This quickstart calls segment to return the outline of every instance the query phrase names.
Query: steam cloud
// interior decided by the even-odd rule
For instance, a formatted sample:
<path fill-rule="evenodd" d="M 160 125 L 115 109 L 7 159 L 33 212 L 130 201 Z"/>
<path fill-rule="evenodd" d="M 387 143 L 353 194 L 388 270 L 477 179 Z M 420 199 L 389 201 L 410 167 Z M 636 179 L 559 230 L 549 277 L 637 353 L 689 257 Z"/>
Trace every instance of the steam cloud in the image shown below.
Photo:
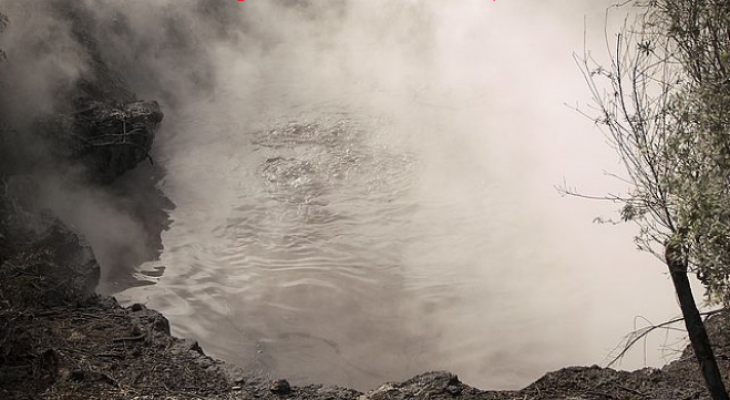
<path fill-rule="evenodd" d="M 583 15 L 590 30 L 586 39 L 601 49 L 604 11 L 611 1 L 585 3 L 577 0 L 512 2 L 466 1 L 246 1 L 174 0 L 140 1 L 2 0 L 0 8 L 12 21 L 0 41 L 9 58 L 0 67 L 5 88 L 0 96 L 2 119 L 18 129 L 16 153 L 35 163 L 23 164 L 40 189 L 40 202 L 87 237 L 105 270 L 106 291 L 115 291 L 113 280 L 150 256 L 149 212 L 139 207 L 141 195 L 132 189 L 150 174 L 144 165 L 110 188 L 89 187 L 75 179 L 74 167 L 42 165 L 43 141 L 25 134 L 38 117 L 67 110 L 69 90 L 92 71 L 94 60 L 73 22 L 81 18 L 89 24 L 83 27 L 96 41 L 100 56 L 141 99 L 160 101 L 166 116 L 152 156 L 170 172 L 164 182 L 165 192 L 180 209 L 179 214 L 212 213 L 198 222 L 199 237 L 187 240 L 205 242 L 223 217 L 214 211 L 231 202 L 233 177 L 218 175 L 219 161 L 239 157 L 230 147 L 238 134 L 265 123 L 260 116 L 282 115 L 345 98 L 365 114 L 381 116 L 394 124 L 391 134 L 372 139 L 382 146 L 405 149 L 425 160 L 414 197 L 454 204 L 454 215 L 429 217 L 423 234 L 441 235 L 461 229 L 455 222 L 475 218 L 485 224 L 467 233 L 488 243 L 481 251 L 457 253 L 459 244 L 434 256 L 446 263 L 433 277 L 461 274 L 476 283 L 454 301 L 457 314 L 431 313 L 433 319 L 404 327 L 414 335 L 429 329 L 437 339 L 399 379 L 425 369 L 454 369 L 466 382 L 492 388 L 521 386 L 548 370 L 576 363 L 600 362 L 611 344 L 631 329 L 631 316 L 640 314 L 659 319 L 674 315 L 671 291 L 653 261 L 631 251 L 631 229 L 590 226 L 593 216 L 613 212 L 611 208 L 559 198 L 552 187 L 566 177 L 592 194 L 618 188 L 615 181 L 600 178 L 603 169 L 615 170 L 618 165 L 588 123 L 561 104 L 587 97 L 570 55 L 583 47 Z M 178 333 L 210 339 L 203 315 L 191 316 L 185 308 L 159 299 L 157 306 L 174 319 L 204 321 L 198 326 L 175 326 Z M 359 353 L 361 364 L 387 369 L 378 356 L 396 350 L 366 348 Z M 341 382 L 367 389 L 381 377 L 363 376 Z M 422 261 L 416 249 L 403 254 L 403 264 L 417 267 Z M 629 368 L 643 365 L 641 354 L 626 364 Z M 303 379 L 324 381 L 336 371 Z M 475 354 L 479 357 L 454 359 L 453 354 Z M 368 338 L 353 337 L 353 342 L 367 343 Z M 149 293 L 131 291 L 130 297 Z"/>

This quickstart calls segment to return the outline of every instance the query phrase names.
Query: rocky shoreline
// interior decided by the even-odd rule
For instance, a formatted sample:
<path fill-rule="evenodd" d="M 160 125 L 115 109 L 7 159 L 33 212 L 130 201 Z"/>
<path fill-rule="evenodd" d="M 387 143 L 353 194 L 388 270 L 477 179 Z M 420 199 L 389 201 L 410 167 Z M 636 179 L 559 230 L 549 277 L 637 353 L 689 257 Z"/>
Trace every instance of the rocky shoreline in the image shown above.
<path fill-rule="evenodd" d="M 690 349 L 686 349 L 681 359 L 661 369 L 645 369 L 633 372 L 618 371 L 596 367 L 572 367 L 549 373 L 524 389 L 516 391 L 484 391 L 469 386 L 449 372 L 429 372 L 400 383 L 387 383 L 367 393 L 339 387 L 315 385 L 292 387 L 284 380 L 274 380 L 248 374 L 245 368 L 232 366 L 207 356 L 196 342 L 171 336 L 168 321 L 159 313 L 140 304 L 122 308 L 112 297 L 93 294 L 93 285 L 98 279 L 98 266 L 83 239 L 56 222 L 37 240 L 16 247 L 0 266 L 0 399 L 300 399 L 343 400 L 464 399 L 593 399 L 597 400 L 672 399 L 682 400 L 708 398 Z M 730 373 L 730 335 L 726 332 L 730 315 L 715 314 L 708 323 L 726 378 Z"/>

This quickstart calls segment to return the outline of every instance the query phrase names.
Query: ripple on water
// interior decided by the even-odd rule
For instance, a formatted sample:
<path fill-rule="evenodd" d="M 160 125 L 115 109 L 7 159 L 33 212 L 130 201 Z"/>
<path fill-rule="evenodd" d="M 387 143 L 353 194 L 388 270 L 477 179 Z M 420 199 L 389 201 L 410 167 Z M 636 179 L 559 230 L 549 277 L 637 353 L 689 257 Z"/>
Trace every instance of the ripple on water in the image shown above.
<path fill-rule="evenodd" d="M 312 363 L 327 357 L 326 362 L 342 364 L 332 382 L 348 382 L 353 377 L 370 376 L 374 382 L 402 374 L 413 361 L 413 336 L 408 321 L 415 318 L 403 310 L 403 296 L 410 290 L 403 277 L 403 248 L 423 234 L 413 228 L 412 218 L 419 206 L 409 195 L 419 163 L 414 155 L 374 143 L 372 137 L 380 124 L 331 114 L 319 119 L 278 124 L 246 134 L 241 138 L 249 142 L 247 154 L 237 155 L 253 168 L 238 180 L 228 178 L 236 192 L 225 210 L 199 210 L 224 216 L 203 243 L 189 240 L 200 236 L 189 215 L 175 220 L 163 259 L 168 268 L 163 278 L 150 276 L 163 290 L 163 303 L 176 308 L 181 334 L 196 337 L 209 351 L 229 360 L 257 366 L 263 371 L 308 380 L 318 372 L 311 370 Z M 381 366 L 358 365 L 359 359 L 374 348 L 395 349 L 411 356 L 395 355 Z M 228 173 L 241 173 L 238 166 Z"/>

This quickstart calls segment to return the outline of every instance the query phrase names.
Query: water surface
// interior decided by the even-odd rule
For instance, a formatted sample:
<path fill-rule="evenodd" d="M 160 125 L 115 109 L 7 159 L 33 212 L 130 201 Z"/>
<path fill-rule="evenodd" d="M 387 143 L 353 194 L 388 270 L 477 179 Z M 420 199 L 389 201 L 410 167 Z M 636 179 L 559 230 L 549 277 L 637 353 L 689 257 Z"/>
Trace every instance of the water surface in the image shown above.
<path fill-rule="evenodd" d="M 573 364 L 597 364 L 631 327 L 634 315 L 671 316 L 674 311 L 669 289 L 652 260 L 632 253 L 630 229 L 591 226 L 592 218 L 613 209 L 560 198 L 554 188 L 566 175 L 591 189 L 608 190 L 600 170 L 617 166 L 598 136 L 587 140 L 590 124 L 561 105 L 566 96 L 581 96 L 578 72 L 571 67 L 570 50 L 582 42 L 581 14 L 565 12 L 581 2 L 565 0 L 543 14 L 474 1 L 452 7 L 424 6 L 416 8 L 357 6 L 345 24 L 335 27 L 307 16 L 296 29 L 277 32 L 279 43 L 261 53 L 221 49 L 221 87 L 211 96 L 196 99 L 167 117 L 156 151 L 169 174 L 160 187 L 175 205 L 160 260 L 140 265 L 136 277 L 153 285 L 129 289 L 117 295 L 126 302 L 143 301 L 170 318 L 175 334 L 197 339 L 208 353 L 272 377 L 284 377 L 295 383 L 332 383 L 366 389 L 428 370 L 449 368 L 468 383 L 485 388 L 521 387 L 549 370 Z M 660 362 L 655 345 L 647 362 Z M 645 365 L 641 353 L 628 366 Z M 596 9 L 583 4 L 583 11 L 595 17 Z M 319 29 L 334 29 L 332 34 L 318 36 Z"/>

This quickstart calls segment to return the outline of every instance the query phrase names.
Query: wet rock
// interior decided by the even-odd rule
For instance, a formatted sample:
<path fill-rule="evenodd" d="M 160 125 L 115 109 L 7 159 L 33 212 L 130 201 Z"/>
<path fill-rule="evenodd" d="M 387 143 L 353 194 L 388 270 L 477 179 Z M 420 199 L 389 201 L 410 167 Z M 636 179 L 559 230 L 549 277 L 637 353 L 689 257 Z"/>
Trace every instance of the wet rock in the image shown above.
<path fill-rule="evenodd" d="M 279 395 L 288 395 L 291 391 L 291 387 L 287 380 L 282 379 L 275 380 L 270 382 L 269 389 L 272 393 Z"/>
<path fill-rule="evenodd" d="M 133 312 L 138 312 L 143 310 L 144 308 L 144 306 L 143 305 L 139 303 L 135 303 L 130 307 Z"/>

